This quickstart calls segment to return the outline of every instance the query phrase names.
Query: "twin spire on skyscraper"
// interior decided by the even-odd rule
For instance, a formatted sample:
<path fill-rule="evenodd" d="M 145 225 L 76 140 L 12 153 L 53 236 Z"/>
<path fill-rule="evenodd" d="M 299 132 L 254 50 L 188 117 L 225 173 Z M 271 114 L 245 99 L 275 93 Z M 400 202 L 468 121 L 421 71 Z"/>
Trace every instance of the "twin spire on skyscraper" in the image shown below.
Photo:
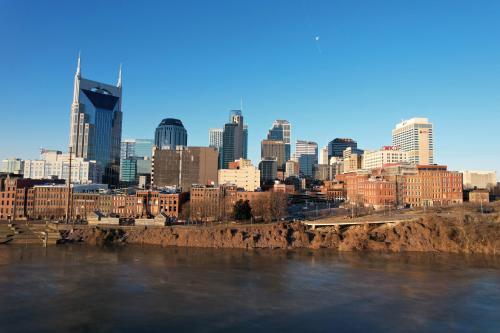
<path fill-rule="evenodd" d="M 79 51 L 77 63 L 77 68 L 75 76 L 79 78 L 81 77 L 81 51 Z M 119 71 L 117 85 L 118 89 L 122 87 L 122 65 L 120 62 Z"/>

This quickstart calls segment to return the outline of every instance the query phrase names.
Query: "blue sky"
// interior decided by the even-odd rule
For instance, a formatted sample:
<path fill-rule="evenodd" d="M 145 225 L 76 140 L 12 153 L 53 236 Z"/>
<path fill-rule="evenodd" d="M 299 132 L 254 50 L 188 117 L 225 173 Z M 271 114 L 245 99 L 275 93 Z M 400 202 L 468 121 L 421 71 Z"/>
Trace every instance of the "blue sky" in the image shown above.
<path fill-rule="evenodd" d="M 334 137 L 353 137 L 361 148 L 374 149 L 391 142 L 391 128 L 403 118 L 429 117 L 435 126 L 436 162 L 449 165 L 451 169 L 496 169 L 500 175 L 500 1 L 403 1 L 351 1 L 265 1 L 44 1 L 0 0 L 0 158 L 11 156 L 36 159 L 40 147 L 66 149 L 68 142 L 68 131 L 73 79 L 78 51 L 82 51 L 82 75 L 87 78 L 116 84 L 119 62 L 123 63 L 123 137 L 152 138 L 157 124 L 166 116 L 182 119 L 188 129 L 188 145 L 207 145 L 208 127 L 221 127 L 227 121 L 229 109 L 238 108 L 243 96 L 245 121 L 249 126 L 249 155 L 256 163 L 260 154 L 260 142 L 275 118 L 285 118 L 292 122 L 293 139 L 315 140 L 321 147 Z"/>

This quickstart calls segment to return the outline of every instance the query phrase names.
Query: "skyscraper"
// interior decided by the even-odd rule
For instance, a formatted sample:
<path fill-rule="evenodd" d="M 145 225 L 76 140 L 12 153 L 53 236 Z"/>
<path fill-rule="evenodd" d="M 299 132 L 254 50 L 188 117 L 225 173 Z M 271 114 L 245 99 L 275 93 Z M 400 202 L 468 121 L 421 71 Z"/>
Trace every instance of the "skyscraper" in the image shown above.
<path fill-rule="evenodd" d="M 187 132 L 181 120 L 172 118 L 165 118 L 159 124 L 155 131 L 155 144 L 157 148 L 164 149 L 176 149 L 177 146 L 187 146 Z"/>
<path fill-rule="evenodd" d="M 408 153 L 408 162 L 419 165 L 429 165 L 434 163 L 433 152 L 434 145 L 433 142 L 433 125 L 428 120 L 428 118 L 414 118 L 402 121 L 401 123 L 396 124 L 396 127 L 392 131 L 392 139 L 393 145 Z"/>
<path fill-rule="evenodd" d="M 217 149 L 218 153 L 218 169 L 222 168 L 223 162 L 223 154 L 222 150 L 223 146 L 223 129 L 221 128 L 210 128 L 209 131 L 209 147 L 212 147 Z"/>
<path fill-rule="evenodd" d="M 137 183 L 140 176 L 146 176 L 147 179 L 150 178 L 151 172 L 151 164 L 152 148 L 154 144 L 153 139 L 126 139 L 122 141 L 121 148 L 120 180 L 121 182 L 132 183 Z"/>
<path fill-rule="evenodd" d="M 114 185 L 118 184 L 120 168 L 120 150 L 122 126 L 122 85 L 121 66 L 119 72 L 118 81 L 116 86 L 81 78 L 80 55 L 74 79 L 74 92 L 71 110 L 70 129 L 70 146 L 75 156 L 89 160 L 95 160 L 100 166 L 104 172 L 102 181 L 106 184 Z"/>
<path fill-rule="evenodd" d="M 285 120 L 278 120 L 280 119 L 274 121 L 271 129 L 269 130 L 267 138 L 269 140 L 282 140 L 285 144 L 285 157 L 286 161 L 290 160 L 291 156 L 291 125 L 289 121 Z"/>
<path fill-rule="evenodd" d="M 243 154 L 243 158 L 246 159 L 247 159 L 248 153 L 248 127 L 249 126 L 245 125 L 243 127 L 243 148 L 242 146 Z"/>
<path fill-rule="evenodd" d="M 225 124 L 223 134 L 223 146 L 222 150 L 223 158 L 222 168 L 228 168 L 228 164 L 238 159 L 243 158 L 243 146 L 244 140 L 243 129 L 244 127 L 242 114 L 240 110 L 231 110 L 230 115 L 230 122 Z"/>
<path fill-rule="evenodd" d="M 326 146 L 320 149 L 320 157 L 319 164 L 326 165 L 331 164 L 329 163 L 328 150 L 328 146 Z"/>
<path fill-rule="evenodd" d="M 357 142 L 352 139 L 348 138 L 336 138 L 328 143 L 328 160 L 332 157 L 343 157 L 343 151 L 349 147 L 356 149 L 357 147 Z"/>
<path fill-rule="evenodd" d="M 277 169 L 281 171 L 285 171 L 285 164 L 287 160 L 286 157 L 286 145 L 283 140 L 262 140 L 261 145 L 261 159 L 271 158 L 275 158 L 277 163 Z"/>
<path fill-rule="evenodd" d="M 300 173 L 305 176 L 312 177 L 313 175 L 313 166 L 318 163 L 318 146 L 316 142 L 300 140 L 296 140 L 296 151 L 295 155 L 298 160 L 299 164 Z"/>
<path fill-rule="evenodd" d="M 223 129 L 219 128 L 210 128 L 209 131 L 209 147 L 213 147 L 218 149 L 220 151 L 223 145 Z"/>

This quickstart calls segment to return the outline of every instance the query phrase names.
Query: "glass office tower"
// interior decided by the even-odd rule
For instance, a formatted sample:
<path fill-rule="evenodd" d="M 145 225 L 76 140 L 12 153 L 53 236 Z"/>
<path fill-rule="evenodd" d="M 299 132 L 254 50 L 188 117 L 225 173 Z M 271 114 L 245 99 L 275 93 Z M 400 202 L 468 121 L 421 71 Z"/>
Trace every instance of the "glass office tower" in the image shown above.
<path fill-rule="evenodd" d="M 116 86 L 82 78 L 80 70 L 80 56 L 74 80 L 74 92 L 71 110 L 70 131 L 70 143 L 74 156 L 96 161 L 104 171 L 102 182 L 111 185 L 117 185 L 119 181 L 120 163 L 120 152 L 122 125 L 122 113 L 121 109 L 122 97 L 121 67 L 119 73 L 118 82 Z"/>

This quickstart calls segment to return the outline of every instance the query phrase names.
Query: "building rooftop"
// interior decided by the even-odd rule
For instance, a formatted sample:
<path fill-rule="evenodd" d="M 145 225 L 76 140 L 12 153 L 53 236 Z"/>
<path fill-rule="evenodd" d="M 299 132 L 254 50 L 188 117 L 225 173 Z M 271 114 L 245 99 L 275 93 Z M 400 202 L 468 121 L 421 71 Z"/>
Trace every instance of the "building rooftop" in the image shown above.
<path fill-rule="evenodd" d="M 182 121 L 178 119 L 172 118 L 165 118 L 160 122 L 159 126 L 165 126 L 172 125 L 182 127 L 184 127 Z"/>

